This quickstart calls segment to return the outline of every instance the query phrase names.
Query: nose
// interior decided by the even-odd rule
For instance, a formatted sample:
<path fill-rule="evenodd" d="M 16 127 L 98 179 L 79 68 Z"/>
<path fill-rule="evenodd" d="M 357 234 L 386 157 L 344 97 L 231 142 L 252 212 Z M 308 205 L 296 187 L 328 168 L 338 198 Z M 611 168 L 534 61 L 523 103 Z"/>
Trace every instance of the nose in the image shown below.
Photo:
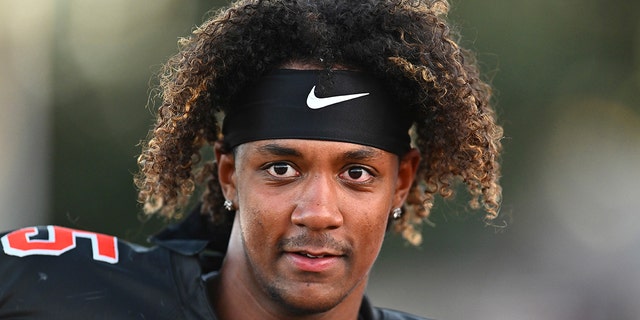
<path fill-rule="evenodd" d="M 339 208 L 338 199 L 337 180 L 329 175 L 312 175 L 301 187 L 301 191 L 295 208 L 291 216 L 292 223 L 298 226 L 307 228 L 314 231 L 319 231 L 339 228 L 343 223 L 343 216 Z"/>

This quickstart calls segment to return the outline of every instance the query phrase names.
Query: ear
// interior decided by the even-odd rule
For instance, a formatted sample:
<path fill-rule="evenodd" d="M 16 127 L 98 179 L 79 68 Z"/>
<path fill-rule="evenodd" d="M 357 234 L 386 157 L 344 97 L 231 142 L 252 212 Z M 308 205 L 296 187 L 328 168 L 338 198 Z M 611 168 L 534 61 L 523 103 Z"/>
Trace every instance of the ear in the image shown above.
<path fill-rule="evenodd" d="M 393 202 L 394 208 L 401 207 L 407 197 L 415 178 L 416 172 L 417 172 L 420 160 L 420 155 L 417 149 L 413 148 L 400 159 L 398 174 L 398 178 Z"/>
<path fill-rule="evenodd" d="M 225 151 L 221 142 L 215 142 L 214 149 L 218 172 L 218 181 L 221 187 L 222 192 L 225 198 L 236 202 L 236 186 L 235 163 L 234 156 L 232 152 Z"/>

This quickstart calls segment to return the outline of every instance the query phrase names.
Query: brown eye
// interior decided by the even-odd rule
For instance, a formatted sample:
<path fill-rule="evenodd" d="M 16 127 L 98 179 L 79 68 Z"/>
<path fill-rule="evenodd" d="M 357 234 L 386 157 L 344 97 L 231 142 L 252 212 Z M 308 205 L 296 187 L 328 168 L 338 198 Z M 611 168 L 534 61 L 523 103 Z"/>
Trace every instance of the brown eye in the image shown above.
<path fill-rule="evenodd" d="M 299 173 L 290 165 L 286 163 L 274 163 L 266 168 L 266 171 L 271 175 L 277 177 L 294 177 L 299 175 Z"/>
<path fill-rule="evenodd" d="M 346 170 L 340 174 L 340 178 L 350 181 L 355 182 L 366 182 L 370 180 L 375 177 L 368 171 L 368 170 L 362 167 L 351 167 Z"/>
<path fill-rule="evenodd" d="M 348 170 L 347 171 L 347 172 L 350 178 L 356 180 L 360 178 L 364 173 L 364 169 L 360 168 L 353 168 Z"/>
<path fill-rule="evenodd" d="M 289 168 L 287 165 L 283 165 L 279 164 L 280 165 L 274 165 L 273 167 L 273 171 L 278 175 L 283 175 L 287 172 Z"/>

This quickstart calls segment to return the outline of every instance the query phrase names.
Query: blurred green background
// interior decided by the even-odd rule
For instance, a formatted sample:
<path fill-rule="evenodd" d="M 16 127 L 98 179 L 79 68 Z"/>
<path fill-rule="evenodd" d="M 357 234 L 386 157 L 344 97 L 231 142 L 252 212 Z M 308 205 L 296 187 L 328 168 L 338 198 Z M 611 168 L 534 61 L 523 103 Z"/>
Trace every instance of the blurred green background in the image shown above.
<path fill-rule="evenodd" d="M 492 228 L 479 222 L 479 213 L 466 210 L 463 193 L 454 201 L 438 201 L 431 219 L 437 226 L 423 228 L 424 245 L 416 249 L 390 234 L 372 274 L 369 291 L 374 303 L 442 320 L 467 319 L 640 319 L 640 265 L 640 98 L 640 1 L 604 0 L 531 1 L 511 0 L 461 1 L 453 1 L 449 18 L 461 33 L 463 45 L 476 51 L 486 78 L 495 86 L 495 102 L 506 133 L 503 166 L 504 203 L 501 217 Z M 148 109 L 150 89 L 155 84 L 153 75 L 164 61 L 177 50 L 177 41 L 205 19 L 207 11 L 228 1 L 125 0 L 0 0 L 0 151 L 0 229 L 52 223 L 107 233 L 140 243 L 162 226 L 162 221 L 141 219 L 132 180 L 140 140 L 145 137 L 152 122 L 152 111 Z"/>

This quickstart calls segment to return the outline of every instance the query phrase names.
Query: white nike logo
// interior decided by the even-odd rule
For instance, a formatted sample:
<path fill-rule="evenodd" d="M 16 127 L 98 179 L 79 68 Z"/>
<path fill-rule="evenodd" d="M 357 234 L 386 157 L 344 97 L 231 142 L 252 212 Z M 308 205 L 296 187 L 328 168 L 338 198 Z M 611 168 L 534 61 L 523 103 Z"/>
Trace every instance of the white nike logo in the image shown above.
<path fill-rule="evenodd" d="M 320 98 L 315 95 L 315 85 L 311 90 L 307 98 L 306 103 L 310 109 L 320 109 L 332 105 L 342 102 L 358 98 L 364 96 L 369 95 L 369 93 L 364 93 L 345 95 L 334 96 L 330 97 Z"/>

